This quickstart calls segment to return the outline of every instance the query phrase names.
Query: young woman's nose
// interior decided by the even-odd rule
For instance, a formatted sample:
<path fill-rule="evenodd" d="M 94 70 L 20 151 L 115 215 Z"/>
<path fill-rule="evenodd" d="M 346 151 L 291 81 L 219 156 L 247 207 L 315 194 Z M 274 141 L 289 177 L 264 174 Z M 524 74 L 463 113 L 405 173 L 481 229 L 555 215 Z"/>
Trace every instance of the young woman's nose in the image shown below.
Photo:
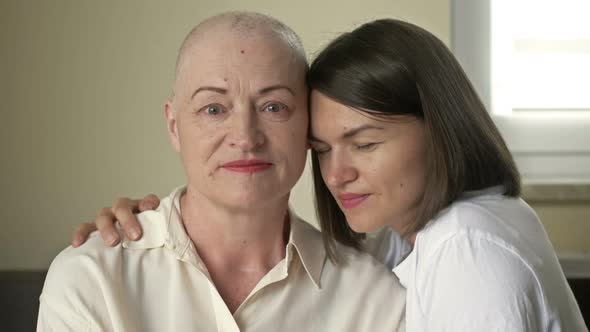
<path fill-rule="evenodd" d="M 357 179 L 358 173 L 356 169 L 353 164 L 347 157 L 342 154 L 333 153 L 331 157 L 325 161 L 328 165 L 324 168 L 327 171 L 324 173 L 324 179 L 330 187 L 341 187 Z"/>

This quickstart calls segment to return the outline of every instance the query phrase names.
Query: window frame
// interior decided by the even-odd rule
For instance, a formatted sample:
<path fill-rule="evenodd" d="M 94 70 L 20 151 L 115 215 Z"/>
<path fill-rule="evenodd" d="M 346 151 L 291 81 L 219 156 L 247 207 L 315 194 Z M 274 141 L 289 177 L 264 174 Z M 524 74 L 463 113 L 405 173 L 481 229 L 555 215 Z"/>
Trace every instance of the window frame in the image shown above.
<path fill-rule="evenodd" d="M 492 117 L 500 130 L 520 169 L 524 184 L 561 184 L 590 183 L 590 111 L 550 113 L 540 111 L 506 116 L 497 115 L 492 113 Z M 475 87 L 487 109 L 491 110 L 491 5 L 490 0 L 451 0 L 451 48 Z"/>

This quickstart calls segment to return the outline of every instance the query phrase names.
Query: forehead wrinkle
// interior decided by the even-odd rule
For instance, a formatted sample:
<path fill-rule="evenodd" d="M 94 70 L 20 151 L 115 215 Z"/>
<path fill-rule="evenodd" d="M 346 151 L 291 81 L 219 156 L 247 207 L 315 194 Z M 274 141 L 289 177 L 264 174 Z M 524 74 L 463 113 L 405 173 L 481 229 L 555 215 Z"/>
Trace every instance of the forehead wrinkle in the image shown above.
<path fill-rule="evenodd" d="M 258 91 L 258 94 L 261 95 L 267 94 L 273 92 L 273 91 L 282 90 L 286 91 L 293 96 L 295 96 L 295 94 L 293 90 L 292 89 L 285 85 L 277 84 L 278 85 L 273 85 L 263 88 Z"/>
<path fill-rule="evenodd" d="M 250 94 L 257 98 L 283 90 L 289 95 L 295 97 L 305 94 L 304 90 L 305 84 L 302 73 L 298 73 L 297 68 L 286 58 L 285 49 L 277 49 L 277 41 L 265 42 L 264 46 L 256 47 L 254 42 L 242 45 L 247 49 L 251 49 L 250 56 L 245 57 L 234 50 L 225 56 L 213 50 L 200 59 L 193 54 L 201 52 L 207 45 L 202 44 L 192 51 L 192 56 L 186 60 L 184 72 L 179 76 L 175 84 L 179 99 L 193 99 L 194 95 L 205 87 L 216 88 L 216 92 L 232 95 L 241 92 Z M 216 49 L 223 48 L 222 43 Z M 234 44 L 230 40 L 228 45 Z M 197 73 L 193 69 L 199 68 Z M 202 66 L 205 62 L 208 66 Z"/>

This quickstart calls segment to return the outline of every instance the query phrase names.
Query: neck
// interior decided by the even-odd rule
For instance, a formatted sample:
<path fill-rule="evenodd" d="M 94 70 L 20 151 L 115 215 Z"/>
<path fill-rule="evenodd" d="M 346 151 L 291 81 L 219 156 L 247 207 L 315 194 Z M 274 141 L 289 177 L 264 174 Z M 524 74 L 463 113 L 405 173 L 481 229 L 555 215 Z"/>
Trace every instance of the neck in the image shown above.
<path fill-rule="evenodd" d="M 409 243 L 413 249 L 417 236 L 417 232 L 413 232 L 406 234 L 407 229 L 408 225 L 416 219 L 417 212 L 413 209 L 408 211 L 402 216 L 394 219 L 396 220 L 389 225 L 393 230 L 400 234 L 404 234 L 403 239 Z"/>
<path fill-rule="evenodd" d="M 411 246 L 413 248 L 415 244 L 417 233 L 413 233 L 404 237 L 404 238 Z"/>
<path fill-rule="evenodd" d="M 289 229 L 288 216 L 288 196 L 261 207 L 257 207 L 250 209 L 235 209 L 223 207 L 209 200 L 196 191 L 188 187 L 180 202 L 184 225 L 201 258 L 208 269 L 224 269 L 229 266 L 233 270 L 267 272 L 285 257 L 285 251 Z"/>

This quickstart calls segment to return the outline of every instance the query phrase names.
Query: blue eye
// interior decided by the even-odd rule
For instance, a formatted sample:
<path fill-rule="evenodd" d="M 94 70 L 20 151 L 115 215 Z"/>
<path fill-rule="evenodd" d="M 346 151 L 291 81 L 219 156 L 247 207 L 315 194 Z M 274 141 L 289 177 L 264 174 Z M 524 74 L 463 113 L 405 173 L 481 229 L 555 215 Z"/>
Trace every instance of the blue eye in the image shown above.
<path fill-rule="evenodd" d="M 272 113 L 277 113 L 287 108 L 285 107 L 287 106 L 277 103 L 272 103 L 265 106 L 264 111 Z"/>
<path fill-rule="evenodd" d="M 208 115 L 217 115 L 223 112 L 220 106 L 216 105 L 208 105 L 210 106 L 206 106 L 205 111 Z"/>

